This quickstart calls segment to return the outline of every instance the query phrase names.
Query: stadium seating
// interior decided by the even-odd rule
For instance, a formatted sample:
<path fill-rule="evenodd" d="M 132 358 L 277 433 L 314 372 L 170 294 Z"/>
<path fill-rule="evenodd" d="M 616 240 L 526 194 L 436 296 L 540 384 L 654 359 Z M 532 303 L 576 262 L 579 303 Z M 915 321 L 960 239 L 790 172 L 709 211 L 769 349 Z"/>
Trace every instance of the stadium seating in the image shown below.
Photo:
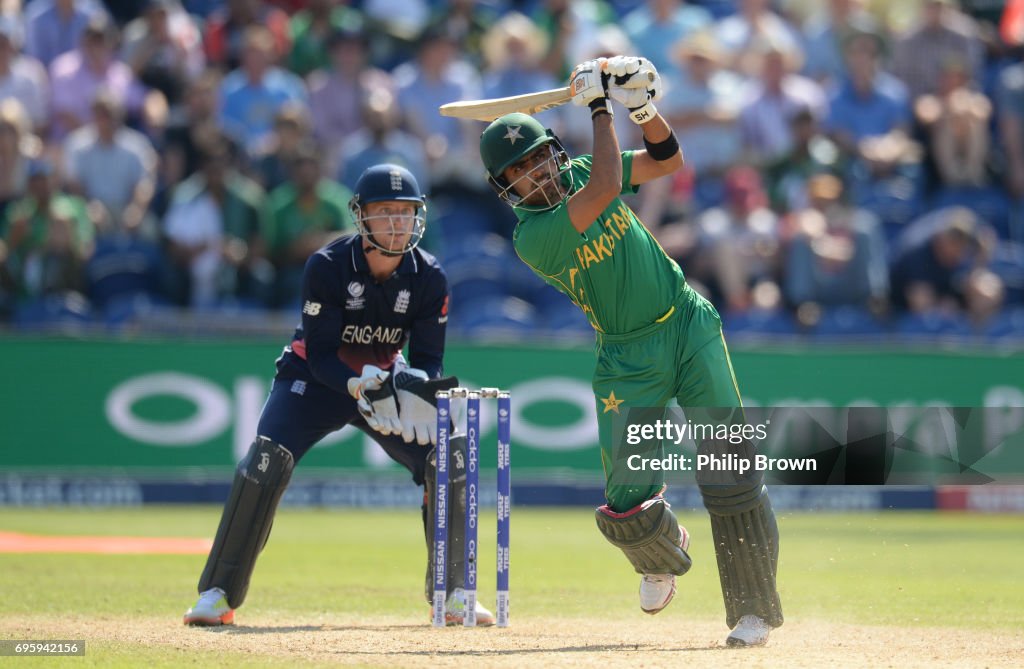
<path fill-rule="evenodd" d="M 790 313 L 782 309 L 771 310 L 751 309 L 745 312 L 728 312 L 722 315 L 723 328 L 727 334 L 738 333 L 757 335 L 795 335 L 798 331 L 796 324 Z"/>
<path fill-rule="evenodd" d="M 92 321 L 89 301 L 79 293 L 69 293 L 49 295 L 45 297 L 21 303 L 15 310 L 12 323 L 16 329 L 34 331 L 54 331 L 71 332 L 87 329 Z"/>
<path fill-rule="evenodd" d="M 540 325 L 536 309 L 526 301 L 513 297 L 500 297 L 493 299 L 475 299 L 461 306 L 457 318 L 453 309 L 449 326 L 451 334 L 456 337 L 469 338 L 513 338 L 521 341 L 523 336 L 534 333 Z"/>
<path fill-rule="evenodd" d="M 887 331 L 885 327 L 871 311 L 862 307 L 843 305 L 845 306 L 827 307 L 822 309 L 820 318 L 812 330 L 812 334 L 821 338 L 856 337 L 861 338 L 879 338 L 885 335 Z"/>
<path fill-rule="evenodd" d="M 893 331 L 898 334 L 908 339 L 929 339 L 938 336 L 966 337 L 972 335 L 973 331 L 966 319 L 958 315 L 953 315 L 935 311 L 921 314 L 907 313 L 896 318 Z"/>
<path fill-rule="evenodd" d="M 956 188 L 939 190 L 931 199 L 930 204 L 932 209 L 938 209 L 951 206 L 963 206 L 975 212 L 981 220 L 993 227 L 1001 238 L 1006 239 L 1010 238 L 1010 216 L 1011 202 L 1003 190 L 995 188 Z"/>

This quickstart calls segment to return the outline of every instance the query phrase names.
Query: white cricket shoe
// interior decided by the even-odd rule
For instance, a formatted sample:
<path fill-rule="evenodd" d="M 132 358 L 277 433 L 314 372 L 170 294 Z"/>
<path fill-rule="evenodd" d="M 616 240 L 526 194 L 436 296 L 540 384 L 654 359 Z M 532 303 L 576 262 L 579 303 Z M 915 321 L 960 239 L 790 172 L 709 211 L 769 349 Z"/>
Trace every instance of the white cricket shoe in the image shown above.
<path fill-rule="evenodd" d="M 755 615 L 748 614 L 741 617 L 726 640 L 726 645 L 730 647 L 745 647 L 765 645 L 768 640 L 770 629 L 769 625 L 761 618 Z"/>
<path fill-rule="evenodd" d="M 676 577 L 671 574 L 644 574 L 642 578 L 639 591 L 641 609 L 646 613 L 653 615 L 664 609 L 672 600 L 676 591 Z"/>
<path fill-rule="evenodd" d="M 228 604 L 225 591 L 220 588 L 213 588 L 200 594 L 199 601 L 185 613 L 183 620 L 185 625 L 196 626 L 212 626 L 229 625 L 234 623 L 234 611 Z"/>
<path fill-rule="evenodd" d="M 643 574 L 639 590 L 640 604 L 642 610 L 651 615 L 657 614 L 671 602 L 676 592 L 676 577 L 671 574 Z M 684 527 L 680 525 L 681 539 L 681 548 L 685 551 L 689 549 L 690 538 L 688 533 Z"/>
<path fill-rule="evenodd" d="M 449 596 L 446 602 L 446 625 L 462 625 L 465 617 L 465 591 L 461 588 L 455 588 Z M 495 624 L 495 616 L 477 600 L 475 605 L 476 621 L 478 626 L 491 626 Z M 431 610 L 430 618 L 433 619 L 433 606 Z"/>

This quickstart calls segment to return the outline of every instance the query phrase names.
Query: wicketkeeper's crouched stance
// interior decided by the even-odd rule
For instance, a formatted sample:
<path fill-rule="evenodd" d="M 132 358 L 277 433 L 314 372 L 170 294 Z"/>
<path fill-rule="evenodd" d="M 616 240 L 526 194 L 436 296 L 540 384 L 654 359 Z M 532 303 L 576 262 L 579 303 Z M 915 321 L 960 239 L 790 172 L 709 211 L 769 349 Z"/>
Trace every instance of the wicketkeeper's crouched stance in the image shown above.
<path fill-rule="evenodd" d="M 425 201 L 413 176 L 405 168 L 384 164 L 367 169 L 357 183 L 351 207 L 360 234 L 341 238 L 314 253 L 304 269 L 302 323 L 277 362 L 277 374 L 259 421 L 257 436 L 246 457 L 239 463 L 214 542 L 199 582 L 200 599 L 183 617 L 188 625 L 217 625 L 234 623 L 234 610 L 244 602 L 257 557 L 267 542 L 276 510 L 298 460 L 328 434 L 351 424 L 374 438 L 393 460 L 408 468 L 416 485 L 424 486 L 423 522 L 428 551 L 425 596 L 430 602 L 432 591 L 430 544 L 433 535 L 432 444 L 436 444 L 435 391 L 457 386 L 457 378 L 441 378 L 449 293 L 446 275 L 433 256 L 417 248 L 425 227 Z M 461 522 L 449 523 L 451 544 L 446 618 L 450 624 L 462 623 L 464 608 Z M 465 477 L 455 469 L 450 472 L 452 519 L 464 516 Z M 494 615 L 477 603 L 477 624 L 493 625 Z M 451 449 L 465 448 L 465 437 L 452 437 Z M 400 354 L 407 342 L 412 368 Z"/>
<path fill-rule="evenodd" d="M 543 279 L 567 295 L 585 313 L 597 334 L 597 362 L 593 382 L 598 412 L 607 504 L 597 510 L 597 525 L 606 538 L 621 549 L 641 577 L 640 607 L 651 615 L 663 609 L 675 594 L 675 578 L 690 569 L 689 537 L 663 498 L 664 480 L 659 471 L 639 484 L 629 483 L 620 445 L 613 442 L 611 418 L 633 407 L 663 408 L 674 397 L 681 407 L 740 407 L 740 399 L 716 309 L 686 284 L 682 271 L 619 197 L 646 182 L 671 173 L 683 164 L 675 134 L 653 106 L 661 93 L 661 78 L 647 59 L 619 56 L 583 63 L 575 68 L 570 83 L 574 103 L 591 109 L 594 140 L 593 154 L 570 159 L 556 137 L 528 115 L 510 114 L 497 119 L 481 134 L 480 151 L 492 187 L 512 206 L 519 220 L 513 239 L 517 254 Z M 701 486 L 703 500 L 709 512 L 730 634 L 726 643 L 735 646 L 761 645 L 783 620 L 776 584 L 778 530 L 765 487 L 760 479 Z M 621 103 L 643 131 L 645 150 L 621 152 L 612 123 L 611 99 Z"/>

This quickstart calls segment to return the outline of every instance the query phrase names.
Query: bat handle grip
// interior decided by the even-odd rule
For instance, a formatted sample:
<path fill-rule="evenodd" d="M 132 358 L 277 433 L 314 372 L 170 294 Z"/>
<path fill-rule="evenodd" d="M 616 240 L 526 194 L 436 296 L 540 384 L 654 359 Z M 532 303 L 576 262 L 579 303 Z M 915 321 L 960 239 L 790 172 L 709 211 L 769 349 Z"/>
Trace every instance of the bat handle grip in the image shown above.
<path fill-rule="evenodd" d="M 613 77 L 615 85 L 622 86 L 630 79 L 630 75 L 616 75 Z M 655 78 L 654 73 L 648 71 L 647 76 L 649 82 L 653 82 Z"/>

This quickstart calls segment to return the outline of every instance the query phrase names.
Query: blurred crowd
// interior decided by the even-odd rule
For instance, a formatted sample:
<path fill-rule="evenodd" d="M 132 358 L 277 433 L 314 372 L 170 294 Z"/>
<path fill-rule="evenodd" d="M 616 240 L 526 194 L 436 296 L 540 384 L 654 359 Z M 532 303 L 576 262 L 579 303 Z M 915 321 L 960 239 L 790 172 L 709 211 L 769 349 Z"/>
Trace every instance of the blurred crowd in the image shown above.
<path fill-rule="evenodd" d="M 574 63 L 609 54 L 644 55 L 659 67 L 666 89 L 658 108 L 674 126 L 687 161 L 683 171 L 645 187 L 629 202 L 697 289 L 718 304 L 728 329 L 764 333 L 1024 336 L 1024 0 L 980 0 L 573 0 L 0 0 L 0 325 L 26 329 L 73 321 L 126 328 L 161 310 L 221 317 L 225 314 L 295 308 L 305 259 L 328 239 L 354 230 L 347 205 L 354 182 L 365 167 L 385 160 L 408 166 L 430 196 L 424 247 L 442 258 L 453 286 L 452 329 L 469 336 L 493 330 L 585 332 L 586 320 L 516 260 L 509 241 L 515 218 L 488 188 L 476 150 L 482 123 L 440 117 L 436 107 L 449 101 L 513 95 L 563 86 Z M 538 115 L 574 154 L 590 151 L 587 116 L 567 105 Z M 641 146 L 636 128 L 621 113 L 616 119 L 623 147 Z"/>

